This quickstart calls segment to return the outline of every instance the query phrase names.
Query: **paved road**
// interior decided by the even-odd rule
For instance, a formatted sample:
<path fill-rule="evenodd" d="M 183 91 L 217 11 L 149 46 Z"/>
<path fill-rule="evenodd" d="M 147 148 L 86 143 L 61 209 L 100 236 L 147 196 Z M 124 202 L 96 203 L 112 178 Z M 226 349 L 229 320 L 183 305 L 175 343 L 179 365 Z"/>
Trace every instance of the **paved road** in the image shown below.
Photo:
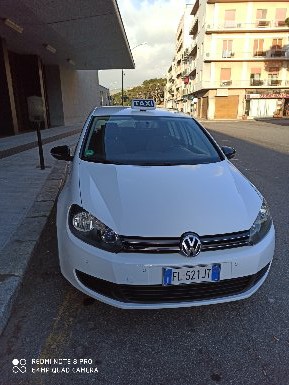
<path fill-rule="evenodd" d="M 289 143 L 287 127 L 275 125 L 269 130 L 265 123 L 251 124 L 231 123 L 205 124 L 221 145 L 233 145 L 239 153 L 234 162 L 252 181 L 266 197 L 270 205 L 277 232 L 277 243 L 276 254 L 269 277 L 261 290 L 251 298 L 242 302 L 197 308 L 185 309 L 141 311 L 131 311 L 116 309 L 92 300 L 74 290 L 60 275 L 57 260 L 57 249 L 55 235 L 55 217 L 53 213 L 34 256 L 21 293 L 8 326 L 0 340 L 0 385 L 25 384 L 46 385 L 89 384 L 200 385 L 289 385 L 289 292 L 288 235 L 289 221 L 288 198 L 289 188 L 288 169 L 289 159 L 287 147 Z M 42 365 L 41 368 L 70 368 L 70 373 L 31 373 L 31 359 L 78 359 L 76 364 L 72 362 L 61 365 Z M 26 359 L 26 373 L 12 373 L 12 359 Z M 79 367 L 94 370 L 96 366 L 99 373 L 71 373 Z M 80 364 L 79 359 L 92 359 L 92 365 Z M 21 367 L 19 362 L 15 367 Z"/>

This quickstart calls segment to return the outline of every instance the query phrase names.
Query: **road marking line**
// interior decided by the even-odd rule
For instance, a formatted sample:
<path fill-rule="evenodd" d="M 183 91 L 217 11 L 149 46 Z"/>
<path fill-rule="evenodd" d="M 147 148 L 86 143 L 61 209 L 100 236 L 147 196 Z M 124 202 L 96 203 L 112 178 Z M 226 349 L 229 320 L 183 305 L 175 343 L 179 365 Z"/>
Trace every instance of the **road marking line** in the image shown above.
<path fill-rule="evenodd" d="M 71 334 L 71 327 L 74 321 L 77 317 L 81 309 L 79 301 L 80 296 L 78 291 L 72 287 L 70 287 L 67 292 L 61 305 L 60 306 L 55 319 L 52 326 L 52 330 L 46 339 L 43 345 L 39 355 L 39 359 L 52 358 L 63 358 L 61 355 L 63 349 L 68 342 Z M 39 385 L 45 385 L 45 379 L 43 373 L 37 373 L 37 378 Z"/>

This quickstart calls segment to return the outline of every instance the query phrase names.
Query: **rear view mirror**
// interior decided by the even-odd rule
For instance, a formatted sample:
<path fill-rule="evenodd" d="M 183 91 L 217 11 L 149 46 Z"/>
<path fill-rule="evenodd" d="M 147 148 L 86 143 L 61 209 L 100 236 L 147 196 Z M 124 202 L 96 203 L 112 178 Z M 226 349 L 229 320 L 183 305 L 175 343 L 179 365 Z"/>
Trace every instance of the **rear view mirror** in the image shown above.
<path fill-rule="evenodd" d="M 50 152 L 53 157 L 58 160 L 62 160 L 71 161 L 73 158 L 74 157 L 70 155 L 70 148 L 66 145 L 62 146 L 53 147 Z"/>
<path fill-rule="evenodd" d="M 236 150 L 232 147 L 225 146 L 221 147 L 221 148 L 224 154 L 228 159 L 232 159 L 235 156 L 236 152 Z"/>

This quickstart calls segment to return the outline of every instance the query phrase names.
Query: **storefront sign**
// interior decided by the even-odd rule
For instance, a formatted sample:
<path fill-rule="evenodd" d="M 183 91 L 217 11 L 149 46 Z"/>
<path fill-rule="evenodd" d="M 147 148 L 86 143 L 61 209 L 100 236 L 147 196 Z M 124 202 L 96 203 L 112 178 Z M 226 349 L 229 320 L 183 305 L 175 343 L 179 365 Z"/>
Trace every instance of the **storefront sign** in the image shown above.
<path fill-rule="evenodd" d="M 267 94 L 246 94 L 245 98 L 248 99 L 278 99 L 289 98 L 289 93 L 269 93 Z"/>

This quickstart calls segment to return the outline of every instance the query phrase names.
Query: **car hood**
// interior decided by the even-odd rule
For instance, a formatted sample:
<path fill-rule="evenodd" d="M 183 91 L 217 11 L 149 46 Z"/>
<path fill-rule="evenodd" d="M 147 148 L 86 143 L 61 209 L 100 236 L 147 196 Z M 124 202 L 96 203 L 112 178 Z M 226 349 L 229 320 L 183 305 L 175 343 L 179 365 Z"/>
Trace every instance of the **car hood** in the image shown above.
<path fill-rule="evenodd" d="M 79 177 L 80 197 L 84 208 L 119 234 L 129 236 L 140 236 L 177 237 L 189 230 L 200 235 L 209 235 L 229 233 L 250 229 L 261 207 L 262 199 L 254 187 L 229 161 L 225 160 L 217 163 L 194 165 L 164 166 L 139 166 L 104 164 L 79 161 Z"/>

